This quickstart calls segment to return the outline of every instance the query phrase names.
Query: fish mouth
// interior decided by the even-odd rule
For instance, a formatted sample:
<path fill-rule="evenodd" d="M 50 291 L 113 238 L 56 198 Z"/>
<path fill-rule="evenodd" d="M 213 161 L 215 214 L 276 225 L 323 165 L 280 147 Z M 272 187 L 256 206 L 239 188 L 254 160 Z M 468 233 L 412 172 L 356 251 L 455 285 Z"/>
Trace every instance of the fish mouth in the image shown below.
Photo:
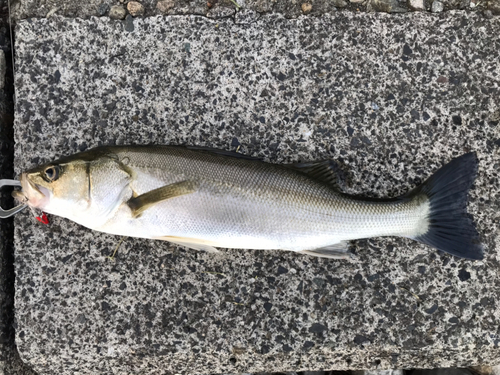
<path fill-rule="evenodd" d="M 48 203 L 50 195 L 50 191 L 46 188 L 35 183 L 30 179 L 28 173 L 23 173 L 21 176 L 21 181 L 22 191 L 17 191 L 13 193 L 14 197 L 23 203 L 27 204 L 32 207 L 42 209 Z"/>

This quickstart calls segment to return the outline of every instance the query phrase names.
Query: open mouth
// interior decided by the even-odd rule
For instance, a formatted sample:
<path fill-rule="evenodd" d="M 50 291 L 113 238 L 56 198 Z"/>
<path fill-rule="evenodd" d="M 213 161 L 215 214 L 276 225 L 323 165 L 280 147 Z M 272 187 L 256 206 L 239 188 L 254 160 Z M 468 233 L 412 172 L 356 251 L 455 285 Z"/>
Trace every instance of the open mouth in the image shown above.
<path fill-rule="evenodd" d="M 13 193 L 13 196 L 24 203 L 27 203 L 29 206 L 37 208 L 43 208 L 48 201 L 49 197 L 49 190 L 42 186 L 38 185 L 31 181 L 27 173 L 22 173 L 21 179 L 22 191 L 20 191 Z"/>

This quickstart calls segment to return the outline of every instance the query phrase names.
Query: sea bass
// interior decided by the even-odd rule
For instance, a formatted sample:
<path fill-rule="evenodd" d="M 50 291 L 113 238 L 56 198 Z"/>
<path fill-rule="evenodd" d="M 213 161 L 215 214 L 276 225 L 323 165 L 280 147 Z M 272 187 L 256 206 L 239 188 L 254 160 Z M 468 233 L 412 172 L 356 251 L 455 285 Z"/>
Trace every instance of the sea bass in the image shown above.
<path fill-rule="evenodd" d="M 400 236 L 416 240 L 459 257 L 482 260 L 483 248 L 472 220 L 466 210 L 468 192 L 476 176 L 478 163 L 474 152 L 455 159 L 440 169 L 423 184 L 405 195 L 390 199 L 370 199 L 344 194 L 336 186 L 336 164 L 330 161 L 283 165 L 272 164 L 226 151 L 180 146 L 117 146 L 91 149 L 27 171 L 21 175 L 22 190 L 14 193 L 15 197 L 34 208 L 72 220 L 88 228 L 117 235 L 164 240 L 197 250 L 216 251 L 216 247 L 248 249 L 280 249 L 329 258 L 345 258 L 350 240 L 382 236 Z"/>

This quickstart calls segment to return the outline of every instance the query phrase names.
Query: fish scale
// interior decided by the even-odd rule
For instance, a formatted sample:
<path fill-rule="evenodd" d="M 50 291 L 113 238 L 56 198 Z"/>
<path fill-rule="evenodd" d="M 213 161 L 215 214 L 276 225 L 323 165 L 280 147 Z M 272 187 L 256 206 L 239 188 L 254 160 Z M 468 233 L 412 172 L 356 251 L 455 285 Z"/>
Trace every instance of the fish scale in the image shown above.
<path fill-rule="evenodd" d="M 319 248 L 350 239 L 370 237 L 374 235 L 403 235 L 411 232 L 420 218 L 419 212 L 415 212 L 411 202 L 357 202 L 345 198 L 331 187 L 285 167 L 263 163 L 259 161 L 234 158 L 228 159 L 220 155 L 208 153 L 197 153 L 193 151 L 177 155 L 161 154 L 153 159 L 153 163 L 146 168 L 148 152 L 117 154 L 119 158 L 129 158 L 128 167 L 150 175 L 152 165 L 158 170 L 158 186 L 137 183 L 139 192 L 148 191 L 161 185 L 179 181 L 185 178 L 203 182 L 199 192 L 158 204 L 142 217 L 123 226 L 120 219 L 125 212 L 120 211 L 103 230 L 120 234 L 134 233 L 136 226 L 149 226 L 148 238 L 167 236 L 207 239 L 221 247 L 302 250 Z M 164 217 L 163 221 L 156 223 L 148 222 L 153 217 Z M 181 207 L 199 207 L 187 213 Z M 197 211 L 200 216 L 196 220 L 192 220 Z M 404 210 L 402 219 L 396 214 Z M 227 196 L 235 197 L 236 201 L 228 200 Z M 185 150 L 175 149 L 179 153 Z M 185 213 L 184 218 L 179 212 Z"/>

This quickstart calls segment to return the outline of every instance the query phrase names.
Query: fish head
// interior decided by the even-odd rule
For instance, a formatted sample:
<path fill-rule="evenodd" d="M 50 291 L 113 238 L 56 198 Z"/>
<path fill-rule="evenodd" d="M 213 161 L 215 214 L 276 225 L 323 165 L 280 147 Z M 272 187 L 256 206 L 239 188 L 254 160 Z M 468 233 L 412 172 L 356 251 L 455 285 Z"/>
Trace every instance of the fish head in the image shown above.
<path fill-rule="evenodd" d="M 90 201 L 89 196 L 89 188 L 88 163 L 83 160 L 71 160 L 73 161 L 48 163 L 24 172 L 21 177 L 22 191 L 16 192 L 15 198 L 32 207 L 48 213 L 53 213 L 66 217 L 69 215 L 61 215 L 61 212 L 69 213 L 73 211 L 81 211 L 87 209 Z"/>
<path fill-rule="evenodd" d="M 14 193 L 14 197 L 23 203 L 47 213 L 67 218 L 90 228 L 96 229 L 110 218 L 121 204 L 132 197 L 132 191 L 129 185 L 131 178 L 131 171 L 126 165 L 127 160 L 123 160 L 107 148 L 101 147 L 59 159 L 24 172 L 21 177 L 22 190 Z"/>

